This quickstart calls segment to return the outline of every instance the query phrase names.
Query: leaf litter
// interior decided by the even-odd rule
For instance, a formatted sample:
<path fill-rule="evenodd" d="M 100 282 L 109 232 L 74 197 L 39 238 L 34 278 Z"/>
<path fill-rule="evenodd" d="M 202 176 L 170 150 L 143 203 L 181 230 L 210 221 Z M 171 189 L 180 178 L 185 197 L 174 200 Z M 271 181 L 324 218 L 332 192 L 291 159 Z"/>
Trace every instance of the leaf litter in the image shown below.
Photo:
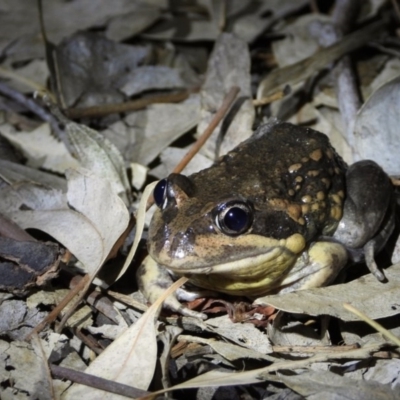
<path fill-rule="evenodd" d="M 8 223 L 0 228 L 3 247 L 0 256 L 0 265 L 14 269 L 21 291 L 3 279 L 1 289 L 0 398 L 76 398 L 77 393 L 88 398 L 121 398 L 125 384 L 142 391 L 215 386 L 212 399 L 241 394 L 255 399 L 289 392 L 291 396 L 365 398 L 394 398 L 399 385 L 398 349 L 343 307 L 345 301 L 386 328 L 395 336 L 400 336 L 398 295 L 400 240 L 392 242 L 391 267 L 384 269 L 388 282 L 384 285 L 368 274 L 332 286 L 258 299 L 254 304 L 274 306 L 279 312 L 271 317 L 256 311 L 249 320 L 235 323 L 226 315 L 209 316 L 208 321 L 159 313 L 154 305 L 140 317 L 147 305 L 137 288 L 135 273 L 145 253 L 143 244 L 150 216 L 145 214 L 152 185 L 141 192 L 141 187 L 170 173 L 200 134 L 207 128 L 233 85 L 241 88 L 234 104 L 185 173 L 192 173 L 210 166 L 216 158 L 250 136 L 256 126 L 271 116 L 313 127 L 327 134 L 348 163 L 367 158 L 377 161 L 390 175 L 399 175 L 396 106 L 400 69 L 397 63 L 396 36 L 387 15 L 394 12 L 390 2 L 365 1 L 349 34 L 337 37 L 337 43 L 321 50 L 321 41 L 332 22 L 338 24 L 339 2 L 333 1 L 330 8 L 320 2 L 269 1 L 231 2 L 190 1 L 173 4 L 162 0 L 102 2 L 42 1 L 44 25 L 50 43 L 51 69 L 43 60 L 45 51 L 35 2 L 7 1 L 0 8 L 4 22 L 0 28 L 0 46 L 3 56 L 0 67 L 0 135 L 13 147 L 12 162 L 0 146 L 0 216 L 18 225 L 12 234 Z M 348 137 L 349 128 L 342 120 L 341 103 L 348 98 L 336 98 L 336 75 L 329 73 L 340 57 L 350 53 L 364 99 L 354 118 L 354 135 Z M 109 395 L 87 386 L 57 380 L 56 365 L 104 378 L 103 384 L 112 391 Z M 41 261 L 39 278 L 22 280 L 32 247 L 55 246 L 55 263 Z M 45 86 L 59 100 L 60 111 L 40 96 L 33 105 L 26 102 L 37 88 Z M 51 311 L 71 293 L 72 301 L 53 323 L 46 320 Z M 27 343 L 25 339 L 44 319 L 49 323 Z M 63 116 L 86 112 L 91 112 L 76 122 Z M 54 123 L 44 125 L 41 116 L 48 114 Z M 233 298 L 230 308 L 238 313 L 240 306 Z M 88 274 L 79 287 L 75 281 L 83 274 Z M 89 374 L 78 378 L 90 386 Z M 59 321 L 71 312 L 67 324 Z M 162 363 L 161 372 L 155 368 L 158 359 Z M 350 348 L 338 346 L 341 338 Z M 329 315 L 340 323 L 331 324 Z"/>

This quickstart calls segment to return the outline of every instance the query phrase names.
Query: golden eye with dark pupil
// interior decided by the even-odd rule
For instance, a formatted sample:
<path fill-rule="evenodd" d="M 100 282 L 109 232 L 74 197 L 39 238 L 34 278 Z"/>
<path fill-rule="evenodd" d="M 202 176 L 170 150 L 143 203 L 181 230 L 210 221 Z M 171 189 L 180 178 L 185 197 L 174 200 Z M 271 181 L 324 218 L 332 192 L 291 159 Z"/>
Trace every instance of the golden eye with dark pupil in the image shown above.
<path fill-rule="evenodd" d="M 167 179 L 161 179 L 157 184 L 154 189 L 153 194 L 154 200 L 157 206 L 161 209 L 165 208 L 166 204 L 166 197 Z"/>
<path fill-rule="evenodd" d="M 230 202 L 218 208 L 218 212 L 215 219 L 217 227 L 225 234 L 229 235 L 234 236 L 241 234 L 247 231 L 250 227 L 252 223 L 252 213 L 251 209 L 248 204 L 241 202 Z"/>

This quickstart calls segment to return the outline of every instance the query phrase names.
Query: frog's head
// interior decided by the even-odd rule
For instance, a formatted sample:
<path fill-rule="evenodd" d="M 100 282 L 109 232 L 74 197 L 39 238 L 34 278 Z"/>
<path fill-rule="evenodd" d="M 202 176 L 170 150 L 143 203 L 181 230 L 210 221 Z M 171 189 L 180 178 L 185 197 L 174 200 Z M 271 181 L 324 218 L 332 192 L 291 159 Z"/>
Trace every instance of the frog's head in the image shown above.
<path fill-rule="evenodd" d="M 255 295 L 273 287 L 275 282 L 283 277 L 306 247 L 306 241 L 301 232 L 302 226 L 285 210 L 266 206 L 265 195 L 257 182 L 252 183 L 248 180 L 238 187 L 236 179 L 211 179 L 210 172 L 215 173 L 215 169 L 203 171 L 190 177 L 178 174 L 172 174 L 158 183 L 154 191 L 154 198 L 158 207 L 150 224 L 148 247 L 150 255 L 159 263 L 179 275 L 190 276 L 192 282 L 199 286 L 233 294 Z"/>

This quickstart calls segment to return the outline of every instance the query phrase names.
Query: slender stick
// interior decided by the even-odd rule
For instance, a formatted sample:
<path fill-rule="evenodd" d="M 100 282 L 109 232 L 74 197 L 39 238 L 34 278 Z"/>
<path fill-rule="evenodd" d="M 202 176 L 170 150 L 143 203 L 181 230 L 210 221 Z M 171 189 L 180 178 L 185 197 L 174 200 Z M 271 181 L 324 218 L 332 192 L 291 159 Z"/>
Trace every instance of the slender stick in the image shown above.
<path fill-rule="evenodd" d="M 83 287 L 85 287 L 86 283 L 89 279 L 89 275 L 85 275 L 77 285 L 72 289 L 68 293 L 56 307 L 28 334 L 25 340 L 30 340 L 33 334 L 41 332 L 45 327 L 48 324 L 54 321 L 60 313 L 73 298 L 76 294 L 80 292 Z"/>
<path fill-rule="evenodd" d="M 58 123 L 56 119 L 46 108 L 42 106 L 36 101 L 32 98 L 28 97 L 0 81 L 0 93 L 10 98 L 19 104 L 22 105 L 32 112 L 44 121 L 48 122 L 51 126 L 53 130 L 59 138 L 63 138 L 65 136 L 61 128 L 60 130 Z"/>
<path fill-rule="evenodd" d="M 396 346 L 400 346 L 400 338 L 397 337 L 377 322 L 373 320 L 356 308 L 351 305 L 347 303 L 344 303 L 343 306 L 345 309 L 359 317 L 362 320 L 368 324 L 377 331 L 381 333 L 383 335 L 388 339 L 393 342 Z"/>
<path fill-rule="evenodd" d="M 50 368 L 52 375 L 56 378 L 69 380 L 73 382 L 81 384 L 101 390 L 108 392 L 117 394 L 125 396 L 129 398 L 135 398 L 151 394 L 143 390 L 132 387 L 127 385 L 112 381 L 89 374 L 79 371 L 68 368 L 63 367 L 52 364 L 50 364 Z"/>
<path fill-rule="evenodd" d="M 193 145 L 190 149 L 174 169 L 173 172 L 176 173 L 180 173 L 204 144 L 209 137 L 210 137 L 214 130 L 223 118 L 231 106 L 240 90 L 240 88 L 236 86 L 233 86 L 226 96 L 221 106 L 203 133 Z"/>
<path fill-rule="evenodd" d="M 105 104 L 91 107 L 81 108 L 73 108 L 63 111 L 68 118 L 75 119 L 86 117 L 100 117 L 112 114 L 133 111 L 142 109 L 154 103 L 174 103 L 183 101 L 189 97 L 190 92 L 185 90 L 177 93 L 162 94 L 156 95 L 116 104 Z"/>

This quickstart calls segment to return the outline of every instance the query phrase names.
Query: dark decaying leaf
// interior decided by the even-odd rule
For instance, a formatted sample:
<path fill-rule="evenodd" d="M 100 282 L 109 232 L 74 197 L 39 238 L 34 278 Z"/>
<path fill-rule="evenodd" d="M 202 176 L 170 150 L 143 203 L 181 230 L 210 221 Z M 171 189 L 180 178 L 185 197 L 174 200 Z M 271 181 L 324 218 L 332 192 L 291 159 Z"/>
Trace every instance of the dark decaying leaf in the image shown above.
<path fill-rule="evenodd" d="M 64 41 L 57 47 L 54 55 L 55 59 L 57 75 L 54 80 L 59 84 L 58 89 L 61 95 L 63 107 L 78 106 L 90 106 L 99 104 L 123 102 L 124 97 L 118 89 L 127 84 L 131 71 L 150 57 L 150 48 L 145 46 L 128 46 L 111 41 L 97 34 L 81 32 Z"/>
<path fill-rule="evenodd" d="M 386 284 L 368 275 L 335 285 L 256 299 L 236 298 L 219 294 L 183 304 L 208 314 L 206 321 L 163 310 L 159 318 L 137 289 L 136 271 L 146 253 L 147 228 L 151 215 L 145 213 L 147 199 L 158 179 L 169 175 L 198 136 L 208 129 L 210 120 L 220 113 L 221 104 L 233 87 L 240 87 L 240 93 L 208 144 L 183 173 L 194 173 L 211 165 L 221 155 L 251 135 L 257 126 L 272 117 L 319 130 L 328 135 L 334 148 L 350 165 L 357 156 L 378 160 L 390 174 L 399 174 L 397 97 L 400 68 L 396 28 L 385 15 L 395 15 L 397 3 L 383 0 L 353 1 L 227 0 L 42 0 L 43 32 L 39 29 L 37 1 L 0 0 L 0 141 L 7 141 L 0 151 L 0 212 L 18 228 L 17 234 L 0 219 L 0 398 L 94 398 L 121 399 L 116 395 L 97 392 L 98 384 L 80 370 L 105 378 L 101 382 L 109 388 L 116 382 L 153 391 L 178 385 L 171 397 L 207 400 L 277 398 L 396 398 L 400 380 L 398 349 L 387 343 L 388 334 L 399 336 L 399 264 L 385 269 Z M 349 100 L 346 92 L 339 91 L 341 55 L 350 55 L 356 78 L 355 86 L 367 100 L 351 114 L 356 122 L 354 132 L 343 118 Z M 270 193 L 262 189 L 269 172 L 260 174 L 250 155 L 242 166 L 255 172 L 246 182 L 257 197 L 268 202 Z M 346 300 L 389 330 L 381 334 L 342 308 Z M 89 290 L 73 314 L 71 305 L 93 278 Z M 400 238 L 393 253 L 376 257 L 393 261 L 400 259 Z M 43 43 L 44 38 L 55 45 L 48 46 L 48 63 L 53 83 L 49 83 Z M 218 198 L 219 181 L 211 180 L 204 185 Z M 287 191 L 285 184 L 273 175 L 278 197 Z M 329 32 L 335 34 L 335 46 L 321 50 Z M 64 118 L 48 99 L 55 98 L 69 118 Z M 60 244 L 39 242 L 42 232 Z M 62 259 L 62 271 L 55 280 L 63 251 L 60 246 L 69 250 Z M 34 91 L 55 90 L 59 92 L 36 96 Z M 232 187 L 232 198 L 243 196 Z M 276 203 L 286 209 L 286 198 Z M 314 181 L 310 175 L 304 179 L 312 186 Z M 70 309 L 72 316 L 61 323 Z M 48 362 L 56 365 L 49 373 Z M 72 374 L 63 376 L 66 366 Z M 203 189 L 196 186 L 194 197 Z M 211 197 L 208 209 L 215 207 Z M 208 307 L 200 310 L 202 300 Z M 32 344 L 21 342 L 30 337 Z M 308 259 L 305 250 L 300 259 Z"/>
<path fill-rule="evenodd" d="M 21 294 L 25 292 L 30 288 L 34 286 L 40 286 L 55 277 L 58 273 L 59 265 L 62 252 L 58 245 L 54 243 L 47 243 L 28 241 L 23 242 L 3 237 L 0 237 L 0 289 L 12 292 L 12 293 Z"/>

